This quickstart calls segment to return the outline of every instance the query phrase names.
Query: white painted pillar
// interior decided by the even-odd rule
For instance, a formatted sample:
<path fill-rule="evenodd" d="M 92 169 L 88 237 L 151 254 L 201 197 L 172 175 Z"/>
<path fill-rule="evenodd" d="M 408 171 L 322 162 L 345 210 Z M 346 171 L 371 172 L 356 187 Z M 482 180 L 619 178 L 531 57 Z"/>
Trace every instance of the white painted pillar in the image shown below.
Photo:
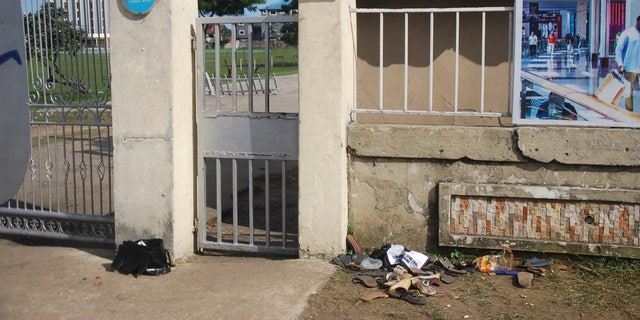
<path fill-rule="evenodd" d="M 348 185 L 347 176 L 346 127 L 350 120 L 349 114 L 354 101 L 354 42 L 349 8 L 355 8 L 355 0 L 320 1 L 316 0 L 299 0 L 299 95 L 300 115 L 299 138 L 299 237 L 301 257 L 332 257 L 345 250 L 348 216 L 348 204 L 347 199 Z"/>
<path fill-rule="evenodd" d="M 194 109 L 191 38 L 191 30 L 197 16 L 197 0 L 171 1 L 157 0 L 150 12 L 140 17 L 127 12 L 120 0 L 114 0 L 110 2 L 111 16 L 111 56 L 115 189 L 114 193 L 116 243 L 139 238 L 161 237 L 175 258 L 182 258 L 194 252 L 192 231 L 194 212 L 194 161 L 193 116 Z"/>

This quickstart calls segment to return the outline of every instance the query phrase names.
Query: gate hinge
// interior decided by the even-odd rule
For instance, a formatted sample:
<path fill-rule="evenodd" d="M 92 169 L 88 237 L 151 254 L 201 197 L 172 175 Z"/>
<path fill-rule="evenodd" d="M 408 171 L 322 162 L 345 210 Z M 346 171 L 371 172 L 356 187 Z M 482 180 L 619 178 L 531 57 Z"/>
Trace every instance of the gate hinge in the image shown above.
<path fill-rule="evenodd" d="M 198 229 L 198 221 L 199 221 L 197 217 L 195 218 L 194 219 L 194 223 L 192 231 L 193 233 L 197 233 Z"/>
<path fill-rule="evenodd" d="M 196 39 L 197 38 L 196 35 L 193 25 L 191 27 L 191 49 L 194 53 L 197 50 Z"/>

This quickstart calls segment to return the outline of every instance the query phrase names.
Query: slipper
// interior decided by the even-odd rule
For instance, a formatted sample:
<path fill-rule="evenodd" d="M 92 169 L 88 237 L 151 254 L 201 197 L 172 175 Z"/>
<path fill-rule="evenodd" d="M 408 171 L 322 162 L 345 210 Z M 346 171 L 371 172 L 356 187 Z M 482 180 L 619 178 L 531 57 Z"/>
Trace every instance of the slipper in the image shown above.
<path fill-rule="evenodd" d="M 386 274 L 384 278 L 385 282 L 385 286 L 390 286 L 394 284 L 403 279 L 401 276 L 393 272 L 390 272 Z"/>
<path fill-rule="evenodd" d="M 355 253 L 361 253 L 362 251 L 361 247 L 358 244 L 353 235 L 347 235 L 347 242 L 351 248 L 352 248 Z"/>
<path fill-rule="evenodd" d="M 412 282 L 410 278 L 406 278 L 408 279 L 403 279 L 398 281 L 389 288 L 390 295 L 391 294 L 397 294 L 399 293 L 408 291 L 411 286 Z"/>
<path fill-rule="evenodd" d="M 430 286 L 439 286 L 437 287 L 441 286 L 441 282 L 440 282 L 439 278 L 432 278 L 434 279 L 429 279 L 427 280 Z"/>
<path fill-rule="evenodd" d="M 412 281 L 413 286 L 421 293 L 424 295 L 428 296 L 432 296 L 436 294 L 437 290 L 433 287 L 430 284 L 430 280 L 428 279 L 423 279 L 413 278 Z"/>
<path fill-rule="evenodd" d="M 450 284 L 454 282 L 455 280 L 455 278 L 449 275 L 443 274 L 441 275 L 440 276 L 440 281 L 441 281 L 446 284 Z"/>
<path fill-rule="evenodd" d="M 356 272 L 355 275 L 365 275 L 375 277 L 385 277 L 385 276 L 388 272 L 384 270 L 361 270 L 363 271 Z"/>
<path fill-rule="evenodd" d="M 425 276 L 432 275 L 435 273 L 431 271 L 427 271 L 420 269 L 414 268 L 410 268 L 409 271 L 409 273 L 415 276 Z"/>
<path fill-rule="evenodd" d="M 444 257 L 438 260 L 438 261 L 441 266 L 447 271 L 453 274 L 454 275 L 466 274 L 468 272 L 465 270 L 460 270 L 455 267 L 447 257 Z"/>
<path fill-rule="evenodd" d="M 387 294 L 381 291 L 373 291 L 375 292 L 371 292 L 360 297 L 360 300 L 367 302 L 371 301 L 375 299 L 382 298 L 387 298 L 388 296 Z"/>
<path fill-rule="evenodd" d="M 518 283 L 521 287 L 525 288 L 529 288 L 532 286 L 533 274 L 529 272 L 524 271 L 518 273 L 517 276 Z"/>
<path fill-rule="evenodd" d="M 408 292 L 397 293 L 389 294 L 389 296 L 395 298 L 404 300 L 410 303 L 419 305 L 423 305 L 427 304 L 425 299 L 420 297 L 414 292 L 406 291 Z"/>
<path fill-rule="evenodd" d="M 523 262 L 520 266 L 523 267 L 545 267 L 551 265 L 551 261 L 547 260 L 540 260 L 535 257 Z"/>
<path fill-rule="evenodd" d="M 360 275 L 355 277 L 352 280 L 353 283 L 359 283 L 367 287 L 372 288 L 377 287 L 378 283 L 373 277 L 369 276 Z"/>
<path fill-rule="evenodd" d="M 405 268 L 399 265 L 393 269 L 393 272 L 397 274 L 402 278 L 411 278 L 412 276 Z"/>
<path fill-rule="evenodd" d="M 546 272 L 546 270 L 545 268 L 529 266 L 529 267 L 526 268 L 527 271 L 536 275 L 540 276 L 544 276 Z"/>

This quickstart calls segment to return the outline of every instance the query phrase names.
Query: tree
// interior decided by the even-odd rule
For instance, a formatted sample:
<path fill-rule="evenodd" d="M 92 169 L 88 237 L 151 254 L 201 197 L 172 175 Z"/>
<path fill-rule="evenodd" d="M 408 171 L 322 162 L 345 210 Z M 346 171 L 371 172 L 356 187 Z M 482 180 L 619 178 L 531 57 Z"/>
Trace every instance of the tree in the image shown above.
<path fill-rule="evenodd" d="M 83 93 L 89 93 L 90 89 L 86 82 L 76 79 L 69 79 L 62 71 L 60 57 L 62 55 L 78 56 L 76 54 L 84 48 L 85 34 L 83 30 L 74 28 L 73 24 L 69 19 L 69 15 L 66 9 L 62 7 L 56 7 L 55 3 L 46 1 L 37 12 L 24 15 L 25 41 L 27 42 L 28 58 L 35 58 L 48 68 L 48 79 L 45 80 L 50 83 L 59 83 Z"/>
<path fill-rule="evenodd" d="M 264 3 L 265 0 L 232 0 L 234 1 L 226 0 L 198 0 L 198 8 L 200 16 L 213 16 L 238 15 L 242 15 L 245 9 L 255 11 L 257 7 L 257 4 Z"/>
<path fill-rule="evenodd" d="M 281 40 L 288 45 L 292 46 L 297 47 L 298 43 L 298 23 L 287 23 L 282 26 L 280 40 Z M 288 12 L 292 10 L 298 10 L 298 0 L 291 0 L 291 3 L 282 6 L 282 10 Z"/>

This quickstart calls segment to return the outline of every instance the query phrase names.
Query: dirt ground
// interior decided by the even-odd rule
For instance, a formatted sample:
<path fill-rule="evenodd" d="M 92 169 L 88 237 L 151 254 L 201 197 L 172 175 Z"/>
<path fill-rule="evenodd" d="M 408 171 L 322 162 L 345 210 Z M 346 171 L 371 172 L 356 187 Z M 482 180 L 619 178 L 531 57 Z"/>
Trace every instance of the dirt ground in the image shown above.
<path fill-rule="evenodd" d="M 640 319 L 640 305 L 638 301 L 640 294 L 640 288 L 637 284 L 640 276 L 640 262 L 626 259 L 565 256 L 550 257 L 538 255 L 537 258 L 549 258 L 553 263 L 544 276 L 534 276 L 531 288 L 520 288 L 515 276 L 472 272 L 456 277 L 453 283 L 439 286 L 437 295 L 426 297 L 427 305 L 414 305 L 402 300 L 391 298 L 380 298 L 365 303 L 358 298 L 375 290 L 384 291 L 380 288 L 368 288 L 361 284 L 351 283 L 356 271 L 339 268 L 320 291 L 310 297 L 306 308 L 300 319 L 334 320 L 339 319 L 604 319 Z M 516 254 L 516 263 L 525 261 Z M 570 270 L 561 270 L 562 265 L 568 266 Z"/>

